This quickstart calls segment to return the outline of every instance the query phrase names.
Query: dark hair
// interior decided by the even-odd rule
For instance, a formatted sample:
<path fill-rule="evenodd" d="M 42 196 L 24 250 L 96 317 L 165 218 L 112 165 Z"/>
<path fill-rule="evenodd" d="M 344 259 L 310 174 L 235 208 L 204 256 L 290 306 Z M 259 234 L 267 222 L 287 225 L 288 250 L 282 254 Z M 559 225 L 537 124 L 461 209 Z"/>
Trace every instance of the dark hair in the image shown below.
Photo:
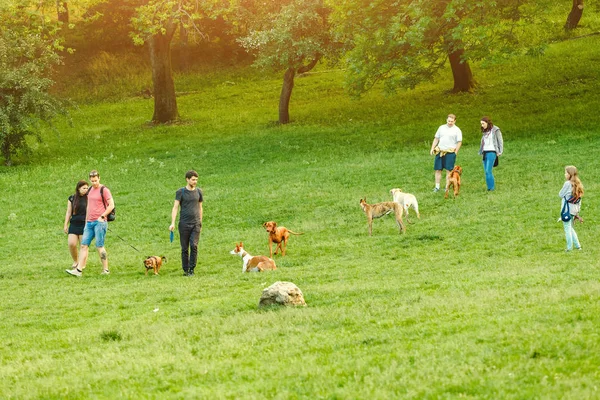
<path fill-rule="evenodd" d="M 185 178 L 187 179 L 191 179 L 193 177 L 199 177 L 198 173 L 194 170 L 190 170 L 186 172 Z"/>
<path fill-rule="evenodd" d="M 79 190 L 82 186 L 87 185 L 89 186 L 88 182 L 84 180 L 79 180 L 76 186 L 75 193 L 73 197 L 73 212 L 71 213 L 75 214 L 77 212 L 77 208 L 79 204 L 79 200 L 82 196 L 80 195 Z M 84 195 L 84 196 L 88 196 L 86 195 L 88 194 Z"/>
<path fill-rule="evenodd" d="M 484 116 L 479 120 L 487 123 L 487 129 L 485 129 L 482 127 L 481 126 L 481 131 L 484 132 L 491 130 L 493 127 L 494 126 L 490 118 L 486 116 Z"/>
<path fill-rule="evenodd" d="M 99 177 L 99 174 L 97 170 L 94 170 L 90 171 L 89 175 L 90 179 L 92 177 L 97 177 L 95 176 Z"/>

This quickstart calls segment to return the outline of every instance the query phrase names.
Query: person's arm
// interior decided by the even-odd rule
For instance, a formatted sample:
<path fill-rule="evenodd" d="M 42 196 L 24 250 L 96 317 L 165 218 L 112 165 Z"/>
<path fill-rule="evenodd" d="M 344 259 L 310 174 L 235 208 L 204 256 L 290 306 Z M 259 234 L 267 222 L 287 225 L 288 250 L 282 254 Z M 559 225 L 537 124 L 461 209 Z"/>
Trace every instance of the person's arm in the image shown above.
<path fill-rule="evenodd" d="M 434 150 L 436 146 L 437 146 L 439 142 L 439 138 L 435 137 L 437 138 L 434 138 L 431 148 L 430 153 L 430 155 L 432 155 L 434 154 Z"/>
<path fill-rule="evenodd" d="M 455 150 L 455 154 L 458 154 L 460 148 L 462 144 L 462 141 L 461 141 L 457 142 L 457 144 Z"/>
<path fill-rule="evenodd" d="M 203 203 L 201 202 L 199 202 L 199 210 L 200 226 L 200 230 L 202 230 L 203 212 Z"/>
<path fill-rule="evenodd" d="M 174 203 L 172 210 L 171 216 L 172 218 L 171 225 L 169 226 L 169 230 L 174 232 L 175 222 L 179 208 L 180 202 L 177 200 L 175 200 Z"/>
<path fill-rule="evenodd" d="M 558 196 L 561 198 L 567 197 L 567 199 L 571 196 L 572 192 L 572 186 L 570 182 L 568 181 L 566 181 L 560 191 Z"/>
<path fill-rule="evenodd" d="M 112 198 L 108 199 L 108 205 L 105 211 L 100 217 L 99 219 L 102 221 L 106 221 L 107 216 L 109 215 L 114 208 L 115 206 L 113 198 L 111 197 Z"/>
<path fill-rule="evenodd" d="M 502 155 L 503 151 L 503 138 L 500 129 L 497 129 L 496 134 L 497 139 L 498 143 L 498 151 L 497 155 L 499 156 Z"/>
<path fill-rule="evenodd" d="M 67 233 L 68 233 L 68 226 L 72 212 L 72 206 L 71 201 L 68 200 L 67 209 L 65 216 L 64 227 L 64 232 Z"/>

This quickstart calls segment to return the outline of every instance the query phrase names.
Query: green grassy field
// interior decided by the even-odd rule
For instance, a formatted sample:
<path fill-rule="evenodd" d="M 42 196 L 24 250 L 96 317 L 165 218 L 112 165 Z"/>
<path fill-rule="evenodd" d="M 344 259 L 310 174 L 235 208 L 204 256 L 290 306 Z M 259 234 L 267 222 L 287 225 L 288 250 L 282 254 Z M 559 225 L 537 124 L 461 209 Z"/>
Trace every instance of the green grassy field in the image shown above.
<path fill-rule="evenodd" d="M 598 37 L 552 45 L 545 58 L 521 59 L 486 69 L 474 67 L 480 86 L 475 95 L 447 95 L 449 71 L 437 82 L 387 98 L 374 91 L 358 101 L 348 99 L 341 88 L 342 72 L 323 69 L 297 80 L 292 100 L 292 125 L 275 125 L 280 77 L 235 78 L 235 72 L 178 78 L 179 102 L 183 123 L 176 126 L 149 128 L 153 101 L 136 98 L 84 106 L 72 111 L 73 127 L 61 125 L 14 168 L 0 168 L 0 290 L 4 297 L 0 305 L 0 398 L 344 398 L 459 398 L 520 399 L 543 398 L 589 399 L 600 398 L 600 293 L 598 205 L 600 166 L 597 160 L 599 114 Z M 91 169 L 97 169 L 115 197 L 119 219 L 110 225 L 107 246 L 112 275 L 102 277 L 98 255 L 92 252 L 83 279 L 72 278 L 63 272 L 71 263 L 62 226 L 68 196 Z M 199 264 L 194 278 L 181 277 L 178 244 L 169 244 L 168 229 L 175 190 L 185 184 L 184 173 L 191 168 L 198 170 L 205 200 Z M 433 134 L 449 112 L 455 112 L 465 140 L 457 162 L 464 167 L 462 192 L 455 201 L 433 193 L 432 159 L 428 153 Z M 576 226 L 584 251 L 566 254 L 558 194 L 565 164 L 577 165 L 586 190 L 582 213 L 586 223 Z M 267 254 L 267 236 L 260 224 L 271 219 L 305 235 L 291 238 L 286 258 L 276 257 L 279 270 L 260 274 L 241 274 L 241 260 L 228 253 L 240 240 L 251 254 Z M 358 202 L 365 195 L 370 202 L 389 201 L 391 187 L 400 187 L 418 197 L 422 217 L 408 226 L 406 235 L 399 235 L 392 217 L 374 221 L 372 238 Z M 505 152 L 496 171 L 497 191 L 487 194 L 479 155 L 479 117 L 488 114 L 504 132 Z M 279 280 L 295 282 L 303 291 L 308 308 L 259 310 L 257 306 L 262 289 Z M 155 254 L 169 257 L 159 276 L 144 276 L 143 258 Z"/>

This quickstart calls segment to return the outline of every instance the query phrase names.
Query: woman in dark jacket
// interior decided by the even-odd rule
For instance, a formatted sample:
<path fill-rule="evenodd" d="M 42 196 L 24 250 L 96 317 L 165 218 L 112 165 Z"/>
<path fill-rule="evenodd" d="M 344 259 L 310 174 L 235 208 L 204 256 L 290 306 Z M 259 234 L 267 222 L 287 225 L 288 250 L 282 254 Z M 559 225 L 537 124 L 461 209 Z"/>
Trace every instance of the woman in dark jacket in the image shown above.
<path fill-rule="evenodd" d="M 489 191 L 495 190 L 495 180 L 493 174 L 492 169 L 497 163 L 497 159 L 503 152 L 503 141 L 502 134 L 499 128 L 493 124 L 489 117 L 482 117 L 480 122 L 481 126 L 482 136 L 479 154 L 483 156 L 483 164 L 487 189 Z"/>
<path fill-rule="evenodd" d="M 89 186 L 86 180 L 81 180 L 77 183 L 75 193 L 68 197 L 67 210 L 65 215 L 64 228 L 64 232 L 68 234 L 68 244 L 70 253 L 73 260 L 72 268 L 76 268 L 78 261 L 78 249 L 85 225 L 87 205 L 87 194 Z"/>

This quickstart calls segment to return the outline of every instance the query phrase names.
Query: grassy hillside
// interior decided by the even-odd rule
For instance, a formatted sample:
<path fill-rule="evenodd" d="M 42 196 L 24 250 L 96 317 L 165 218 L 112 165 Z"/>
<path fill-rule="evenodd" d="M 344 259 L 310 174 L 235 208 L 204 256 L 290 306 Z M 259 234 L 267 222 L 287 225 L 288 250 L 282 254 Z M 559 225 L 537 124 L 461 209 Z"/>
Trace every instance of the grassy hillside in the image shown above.
<path fill-rule="evenodd" d="M 297 80 L 292 100 L 292 125 L 275 125 L 280 77 L 237 75 L 233 70 L 178 78 L 179 104 L 184 123 L 176 126 L 150 128 L 153 101 L 140 98 L 84 106 L 72 111 L 73 127 L 61 125 L 14 168 L 0 168 L 0 289 L 5 298 L 0 305 L 0 353 L 0 398 L 598 398 L 600 272 L 596 247 L 600 167 L 597 161 L 600 91 L 597 75 L 599 37 L 555 44 L 544 58 L 523 58 L 485 69 L 474 67 L 480 86 L 475 95 L 447 95 L 449 71 L 437 83 L 385 98 L 375 91 L 357 102 L 344 96 L 341 72 L 322 69 Z M 76 280 L 63 272 L 71 264 L 62 227 L 68 194 L 90 169 L 98 169 L 115 196 L 119 219 L 110 225 L 107 244 L 112 275 L 101 277 L 98 256 L 92 253 L 83 278 Z M 175 190 L 185 184 L 183 176 L 187 169 L 196 168 L 205 197 L 205 216 L 197 275 L 191 279 L 181 276 L 178 245 L 168 242 L 168 228 Z M 434 132 L 450 111 L 456 113 L 465 138 L 459 161 L 464 169 L 462 195 L 453 201 L 433 192 L 432 158 L 427 154 Z M 584 251 L 565 254 L 558 196 L 565 164 L 578 165 L 586 190 L 582 214 L 586 223 L 576 226 Z M 286 258 L 276 257 L 277 272 L 241 275 L 241 261 L 228 253 L 240 239 L 252 254 L 267 254 L 267 236 L 260 224 L 271 219 L 305 235 L 291 238 Z M 391 217 L 375 221 L 371 238 L 357 201 L 365 195 L 370 202 L 388 201 L 391 187 L 399 187 L 418 196 L 422 217 L 399 236 Z M 504 133 L 506 151 L 495 171 L 498 191 L 487 194 L 479 155 L 479 117 L 489 114 Z M 295 282 L 304 292 L 308 308 L 258 311 L 261 290 L 278 280 Z M 158 277 L 143 275 L 142 259 L 150 254 L 166 255 L 169 260 Z"/>

